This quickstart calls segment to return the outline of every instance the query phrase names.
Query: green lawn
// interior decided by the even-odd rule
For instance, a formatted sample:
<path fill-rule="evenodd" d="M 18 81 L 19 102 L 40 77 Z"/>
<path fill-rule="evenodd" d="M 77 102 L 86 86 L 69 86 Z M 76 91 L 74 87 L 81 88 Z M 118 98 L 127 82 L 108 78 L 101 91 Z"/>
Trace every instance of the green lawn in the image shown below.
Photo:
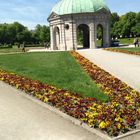
<path fill-rule="evenodd" d="M 9 53 L 18 52 L 22 52 L 22 50 L 17 48 L 0 48 L 0 53 Z"/>
<path fill-rule="evenodd" d="M 102 46 L 101 42 L 102 44 L 102 40 L 97 40 L 97 43 L 96 41 L 98 48 L 101 48 Z"/>
<path fill-rule="evenodd" d="M 121 41 L 120 42 L 120 44 L 133 44 L 134 40 L 134 38 L 122 38 L 117 40 Z M 139 40 L 140 42 L 140 37 L 138 38 Z"/>
<path fill-rule="evenodd" d="M 18 48 L 17 46 L 12 46 L 12 48 L 8 48 L 7 46 L 7 48 L 2 46 L 0 48 L 0 53 L 9 53 L 22 52 L 22 48 Z M 33 46 L 29 46 L 25 47 L 25 49 L 26 51 L 30 49 L 44 49 L 44 47 L 43 46 L 39 46 L 35 45 Z"/>
<path fill-rule="evenodd" d="M 132 52 L 140 52 L 140 48 L 111 48 L 114 50 L 122 50 Z"/>
<path fill-rule="evenodd" d="M 16 72 L 16 73 L 21 75 L 26 76 L 32 79 L 41 81 L 41 82 L 50 84 L 59 88 L 66 89 L 73 92 L 79 93 L 86 97 L 93 97 L 101 101 L 106 101 L 109 99 L 108 98 L 103 92 L 98 89 L 96 85 L 88 75 L 83 70 L 80 66 L 80 65 L 76 63 L 75 59 L 69 54 L 69 52 L 59 52 L 55 53 L 30 53 L 6 55 L 0 56 L 0 67 L 4 69 L 12 72 Z"/>
<path fill-rule="evenodd" d="M 118 43 L 123 44 L 133 44 L 134 40 L 134 38 L 121 38 L 117 40 L 120 42 Z M 101 46 L 101 40 L 97 40 L 97 46 Z M 138 38 L 139 40 L 140 43 L 140 37 Z"/>

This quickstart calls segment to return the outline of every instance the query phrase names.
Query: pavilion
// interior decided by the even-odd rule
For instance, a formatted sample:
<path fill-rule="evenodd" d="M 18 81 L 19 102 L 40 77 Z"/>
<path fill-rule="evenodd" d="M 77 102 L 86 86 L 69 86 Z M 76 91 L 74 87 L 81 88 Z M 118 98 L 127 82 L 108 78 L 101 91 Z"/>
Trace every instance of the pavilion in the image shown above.
<path fill-rule="evenodd" d="M 88 48 L 93 49 L 97 47 L 97 29 L 98 25 L 101 28 L 102 32 L 102 47 L 108 47 L 110 44 L 110 21 L 111 13 L 109 9 L 106 5 L 104 1 L 105 0 L 59 0 L 53 8 L 49 17 L 48 16 L 48 20 L 50 24 L 51 44 L 51 50 L 77 50 L 78 48 L 78 38 L 77 40 L 78 32 L 79 29 L 82 34 L 83 38 L 82 48 Z"/>

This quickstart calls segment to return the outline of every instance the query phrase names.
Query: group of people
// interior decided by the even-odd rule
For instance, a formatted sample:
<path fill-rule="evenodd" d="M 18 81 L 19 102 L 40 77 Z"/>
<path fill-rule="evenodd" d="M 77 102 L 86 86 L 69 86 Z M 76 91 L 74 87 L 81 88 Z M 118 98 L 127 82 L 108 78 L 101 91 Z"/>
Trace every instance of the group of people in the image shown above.
<path fill-rule="evenodd" d="M 25 42 L 22 43 L 24 44 L 20 44 L 19 43 L 18 48 L 22 48 L 22 52 L 26 52 L 25 47 Z M 49 48 L 49 44 L 46 40 L 46 42 L 44 42 L 44 46 L 47 50 Z"/>
<path fill-rule="evenodd" d="M 136 39 L 135 37 L 134 42 L 135 47 L 137 47 L 138 46 L 139 48 L 139 41 L 137 37 Z"/>

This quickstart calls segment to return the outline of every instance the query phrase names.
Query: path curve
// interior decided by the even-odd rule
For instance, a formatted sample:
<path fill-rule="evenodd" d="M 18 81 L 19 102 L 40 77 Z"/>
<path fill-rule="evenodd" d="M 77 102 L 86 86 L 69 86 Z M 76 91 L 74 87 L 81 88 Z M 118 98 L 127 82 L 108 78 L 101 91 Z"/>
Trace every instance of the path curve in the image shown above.
<path fill-rule="evenodd" d="M 78 50 L 78 52 L 86 58 L 88 59 L 95 64 L 107 71 L 111 74 L 118 78 L 124 82 L 125 82 L 130 86 L 134 88 L 136 90 L 140 92 L 140 56 L 132 55 L 121 53 L 112 52 L 100 49 L 88 49 L 84 50 Z"/>

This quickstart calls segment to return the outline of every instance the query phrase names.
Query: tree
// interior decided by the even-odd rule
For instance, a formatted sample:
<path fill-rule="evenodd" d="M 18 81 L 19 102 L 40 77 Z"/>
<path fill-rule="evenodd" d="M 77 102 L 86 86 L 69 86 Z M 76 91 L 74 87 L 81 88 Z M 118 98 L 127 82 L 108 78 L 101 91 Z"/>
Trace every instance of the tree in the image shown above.
<path fill-rule="evenodd" d="M 50 28 L 49 27 L 44 25 L 42 26 L 38 24 L 33 32 L 33 36 L 36 40 L 38 42 L 42 43 L 48 41 L 46 42 L 50 42 Z"/>
<path fill-rule="evenodd" d="M 133 31 L 132 33 L 132 29 L 136 24 L 136 13 L 132 12 L 127 13 L 126 15 L 122 16 L 122 24 L 123 22 L 122 35 L 125 36 L 130 37 L 130 35 L 134 36 Z"/>
<path fill-rule="evenodd" d="M 136 24 L 133 28 L 132 26 L 132 31 L 135 36 L 140 36 L 140 11 L 138 14 L 137 12 L 136 19 Z"/>
<path fill-rule="evenodd" d="M 130 36 L 134 37 L 136 33 L 137 34 L 140 34 L 138 33 L 139 29 L 139 24 L 137 23 L 140 23 L 140 15 L 139 13 L 129 12 L 124 15 L 120 16 L 120 18 L 116 15 L 118 14 L 111 14 L 113 15 L 111 21 L 111 34 L 113 38 L 117 37 L 119 38 L 120 36 L 125 37 L 132 37 Z"/>
<path fill-rule="evenodd" d="M 112 29 L 113 26 L 114 28 L 114 24 L 119 21 L 120 18 L 118 14 L 116 13 L 112 13 L 110 25 Z"/>
<path fill-rule="evenodd" d="M 118 34 L 117 32 L 119 32 L 115 30 L 119 28 L 115 28 L 117 27 L 116 26 L 118 27 L 118 22 L 120 18 L 118 14 L 116 13 L 112 13 L 110 25 L 111 31 L 111 35 L 114 39 L 115 38 L 119 35 Z"/>
<path fill-rule="evenodd" d="M 40 40 L 43 42 L 48 41 L 46 42 L 50 42 L 50 28 L 44 25 L 44 27 L 43 25 L 41 31 L 40 36 Z"/>
<path fill-rule="evenodd" d="M 17 22 L 12 23 L 14 24 L 5 24 L 7 23 L 3 24 L 0 24 L 0 43 L 5 44 L 15 44 L 13 43 L 18 42 L 22 43 L 23 42 L 25 37 L 24 32 L 25 30 L 29 30 L 21 24 Z"/>
<path fill-rule="evenodd" d="M 133 31 L 134 36 L 140 36 L 140 23 L 137 23 L 136 26 L 135 25 L 132 29 L 132 33 Z"/>

